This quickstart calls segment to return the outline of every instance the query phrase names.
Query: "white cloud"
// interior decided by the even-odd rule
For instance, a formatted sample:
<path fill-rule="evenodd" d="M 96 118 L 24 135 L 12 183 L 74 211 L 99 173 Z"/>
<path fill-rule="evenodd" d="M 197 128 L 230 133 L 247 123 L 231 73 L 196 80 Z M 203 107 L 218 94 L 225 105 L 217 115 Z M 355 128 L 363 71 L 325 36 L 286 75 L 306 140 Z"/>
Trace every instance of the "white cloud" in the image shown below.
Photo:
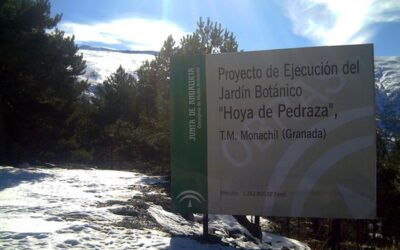
<path fill-rule="evenodd" d="M 179 41 L 186 33 L 182 28 L 174 24 L 165 21 L 139 18 L 130 18 L 128 19 L 116 19 L 108 22 L 104 22 L 89 24 L 84 24 L 69 22 L 61 23 L 60 29 L 64 30 L 67 35 L 75 35 L 75 40 L 78 42 L 99 42 L 112 45 L 124 45 L 134 50 L 159 50 L 165 40 L 169 35 L 173 36 L 175 40 Z"/>
<path fill-rule="evenodd" d="M 394 0 L 308 0 L 290 1 L 288 0 L 283 3 L 288 16 L 293 24 L 293 30 L 295 34 L 302 36 L 311 40 L 318 45 L 327 45 L 350 44 L 369 42 L 375 34 L 372 24 L 388 22 L 400 22 L 400 0 Z"/>

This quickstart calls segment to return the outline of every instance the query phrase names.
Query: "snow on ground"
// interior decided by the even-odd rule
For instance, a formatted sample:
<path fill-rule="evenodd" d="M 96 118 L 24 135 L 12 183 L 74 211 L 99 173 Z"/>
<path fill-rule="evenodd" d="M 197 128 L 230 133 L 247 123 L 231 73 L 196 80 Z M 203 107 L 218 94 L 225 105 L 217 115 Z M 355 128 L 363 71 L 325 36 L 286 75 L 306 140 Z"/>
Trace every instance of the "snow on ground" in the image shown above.
<path fill-rule="evenodd" d="M 220 242 L 206 242 L 200 238 L 202 229 L 200 222 L 201 218 L 198 214 L 195 222 L 186 221 L 183 217 L 168 211 L 151 199 L 155 194 L 164 199 L 169 199 L 165 194 L 152 187 L 155 185 L 168 184 L 165 177 L 149 176 L 133 172 L 91 169 L 87 170 L 79 169 L 45 169 L 41 168 L 19 169 L 11 167 L 0 167 L 0 249 L 160 249 L 231 249 L 235 247 L 257 249 L 281 249 L 285 247 L 292 249 L 309 249 L 306 245 L 291 239 L 264 232 L 262 243 L 256 240 L 229 215 L 210 215 L 210 231 L 219 238 Z M 133 222 L 124 224 L 127 218 L 134 218 Z M 151 220 L 158 225 L 152 227 Z M 141 225 L 138 218 L 142 218 Z"/>

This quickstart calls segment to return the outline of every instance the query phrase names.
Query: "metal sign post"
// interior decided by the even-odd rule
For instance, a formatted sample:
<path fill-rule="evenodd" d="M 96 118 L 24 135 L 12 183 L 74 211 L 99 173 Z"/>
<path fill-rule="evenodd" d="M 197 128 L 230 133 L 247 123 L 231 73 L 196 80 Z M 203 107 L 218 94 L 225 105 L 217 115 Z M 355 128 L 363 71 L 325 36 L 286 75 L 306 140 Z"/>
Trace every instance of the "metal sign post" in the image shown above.
<path fill-rule="evenodd" d="M 209 235 L 208 234 L 208 214 L 206 213 L 204 214 L 203 215 L 203 238 L 207 239 Z"/>

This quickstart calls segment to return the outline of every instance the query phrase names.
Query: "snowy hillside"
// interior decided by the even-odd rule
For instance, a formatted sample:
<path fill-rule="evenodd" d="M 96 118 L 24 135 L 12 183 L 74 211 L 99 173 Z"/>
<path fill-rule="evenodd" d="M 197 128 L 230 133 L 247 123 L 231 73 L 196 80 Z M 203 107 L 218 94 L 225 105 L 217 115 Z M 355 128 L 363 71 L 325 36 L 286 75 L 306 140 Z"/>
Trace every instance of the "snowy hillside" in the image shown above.
<path fill-rule="evenodd" d="M 122 51 L 110 50 L 102 48 L 95 48 L 87 46 L 81 46 L 81 47 L 78 53 L 82 53 L 83 58 L 86 62 L 87 67 L 86 72 L 82 78 L 86 80 L 87 79 L 91 84 L 96 85 L 101 83 L 111 74 L 115 72 L 117 68 L 121 65 L 126 71 L 133 73 L 141 66 L 144 61 L 154 59 L 155 55 L 154 56 L 155 52 L 147 51 L 142 52 Z"/>
<path fill-rule="evenodd" d="M 391 134 L 400 135 L 400 127 L 399 123 L 400 117 L 400 57 L 375 57 L 375 72 L 376 94 L 376 101 L 378 126 Z"/>
<path fill-rule="evenodd" d="M 400 90 L 400 57 L 375 57 L 375 75 L 377 82 L 377 87 L 385 89 L 386 93 L 390 94 Z"/>
<path fill-rule="evenodd" d="M 210 217 L 209 228 L 218 239 L 211 242 L 205 242 L 201 240 L 202 228 L 200 222 L 202 217 L 197 214 L 194 222 L 187 221 L 181 216 L 172 212 L 170 208 L 171 201 L 163 187 L 170 185 L 164 177 L 148 176 L 133 172 L 90 169 L 44 169 L 36 168 L 22 169 L 0 166 L 0 249 L 6 250 L 23 249 L 183 249 L 233 249 L 237 248 L 254 249 L 269 249 L 273 250 L 290 249 L 306 250 L 311 249 L 301 242 L 267 232 L 269 222 L 264 219 L 260 222 L 264 229 L 262 242 L 256 240 L 230 216 L 214 215 Z"/>

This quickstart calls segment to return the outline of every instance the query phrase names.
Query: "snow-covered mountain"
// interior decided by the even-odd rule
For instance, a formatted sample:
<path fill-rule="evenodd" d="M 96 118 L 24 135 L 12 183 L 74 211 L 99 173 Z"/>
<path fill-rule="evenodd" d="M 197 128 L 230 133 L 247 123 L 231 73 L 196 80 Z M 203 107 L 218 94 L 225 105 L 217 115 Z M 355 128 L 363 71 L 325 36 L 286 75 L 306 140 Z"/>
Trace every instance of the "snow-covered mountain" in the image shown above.
<path fill-rule="evenodd" d="M 400 135 L 400 57 L 391 56 L 393 57 L 375 57 L 375 72 L 376 94 L 377 126 L 391 135 Z M 152 51 L 139 51 L 115 50 L 104 48 L 96 48 L 88 46 L 81 46 L 80 51 L 86 61 L 87 67 L 86 72 L 83 78 L 88 80 L 93 86 L 101 83 L 121 65 L 126 71 L 134 73 L 141 66 L 144 61 L 153 59 L 158 52 Z"/>
<path fill-rule="evenodd" d="M 158 52 L 152 51 L 139 51 L 119 50 L 115 50 L 104 48 L 97 48 L 85 45 L 81 46 L 78 53 L 82 53 L 82 54 L 87 66 L 86 71 L 82 78 L 86 80 L 87 79 L 90 84 L 95 85 L 102 83 L 109 76 L 116 71 L 116 70 L 120 65 L 128 72 L 134 73 L 140 67 L 144 61 L 148 60 L 152 60 Z"/>
<path fill-rule="evenodd" d="M 400 135 L 400 57 L 375 57 L 375 73 L 376 95 L 376 102 L 378 126 L 379 127 L 391 135 Z"/>

